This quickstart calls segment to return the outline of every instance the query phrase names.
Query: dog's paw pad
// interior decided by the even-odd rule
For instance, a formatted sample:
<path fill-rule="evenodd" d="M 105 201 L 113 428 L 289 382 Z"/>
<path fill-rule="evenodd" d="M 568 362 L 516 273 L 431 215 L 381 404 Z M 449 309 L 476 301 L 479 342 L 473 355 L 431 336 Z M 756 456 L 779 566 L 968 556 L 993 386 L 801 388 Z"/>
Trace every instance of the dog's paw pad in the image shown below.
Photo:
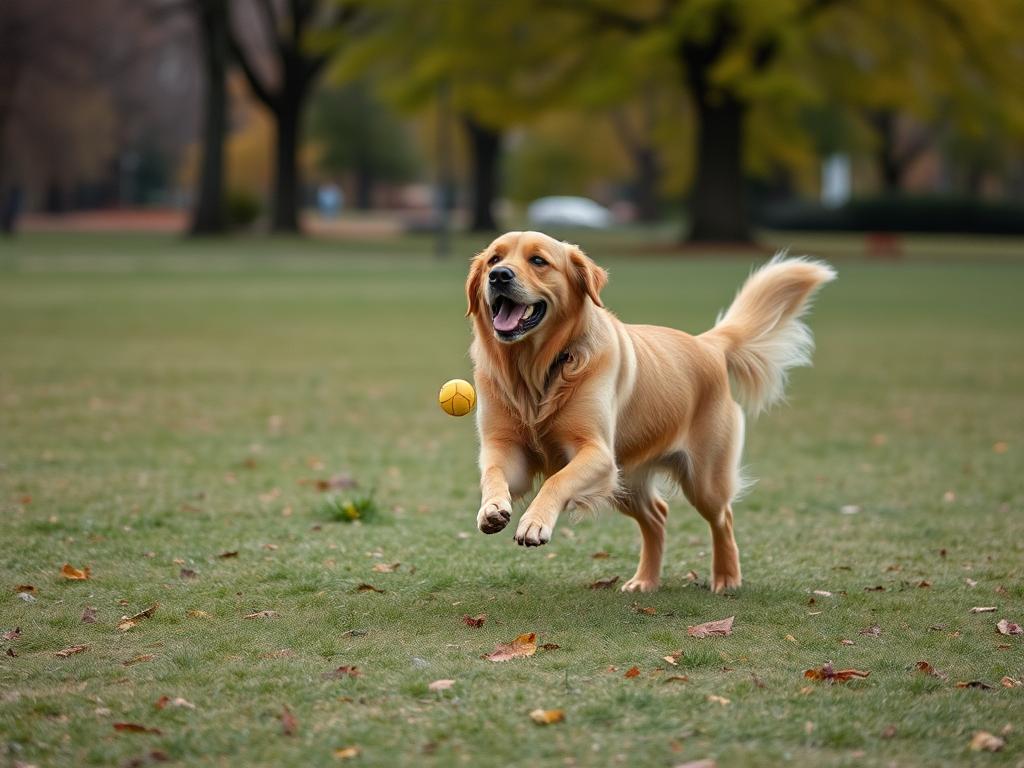
<path fill-rule="evenodd" d="M 505 528 L 511 519 L 511 502 L 500 500 L 493 502 L 488 502 L 479 510 L 477 521 L 478 529 L 485 534 L 491 534 L 499 532 Z"/>
<path fill-rule="evenodd" d="M 544 545 L 550 541 L 552 532 L 551 527 L 525 518 L 521 519 L 514 538 L 517 543 L 522 546 L 533 547 Z"/>

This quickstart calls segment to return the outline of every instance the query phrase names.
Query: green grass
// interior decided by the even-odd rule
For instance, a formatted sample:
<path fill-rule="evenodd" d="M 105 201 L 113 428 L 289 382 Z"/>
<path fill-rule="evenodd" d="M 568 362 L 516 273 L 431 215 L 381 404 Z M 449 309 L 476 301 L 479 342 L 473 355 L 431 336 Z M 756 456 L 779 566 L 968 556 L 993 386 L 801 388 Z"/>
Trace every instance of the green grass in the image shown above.
<path fill-rule="evenodd" d="M 0 631 L 22 627 L 16 658 L 0 655 L 0 753 L 5 761 L 44 765 L 119 765 L 158 749 L 182 765 L 308 765 L 336 764 L 333 749 L 354 744 L 362 753 L 348 765 L 671 765 L 710 756 L 721 765 L 1018 765 L 1024 758 L 1024 688 L 1003 689 L 1001 676 L 1024 677 L 1024 638 L 996 634 L 999 617 L 1024 622 L 1024 400 L 1024 258 L 970 263 L 971 243 L 932 262 L 919 241 L 909 261 L 878 265 L 848 256 L 837 261 L 841 280 L 825 288 L 811 322 L 819 344 L 815 368 L 794 373 L 790 403 L 749 425 L 746 464 L 760 481 L 735 510 L 746 585 L 732 597 L 708 593 L 709 543 L 705 524 L 679 497 L 672 501 L 664 587 L 649 597 L 586 588 L 596 578 L 631 576 L 639 547 L 634 522 L 608 511 L 574 525 L 564 518 L 548 547 L 523 551 L 507 531 L 489 538 L 473 530 L 478 503 L 473 419 L 450 419 L 434 403 L 438 384 L 470 373 L 462 292 L 465 258 L 435 263 L 424 240 L 355 244 L 244 240 L 221 244 L 148 237 L 34 236 L 0 246 Z M 636 245 L 583 237 L 584 246 L 613 272 L 606 302 L 627 320 L 703 330 L 731 297 L 753 258 L 643 257 Z M 374 490 L 378 514 L 362 523 L 335 522 L 314 482 L 347 470 L 361 483 L 342 499 Z M 496 644 L 529 631 L 560 648 L 499 665 L 479 658 Z M 804 680 L 802 672 L 828 661 L 872 672 L 868 679 L 834 687 Z M 736 615 L 733 637 L 689 639 L 687 625 Z M 998 755 L 967 750 L 974 730 L 998 731 L 1014 726 Z M 536 707 L 565 709 L 566 722 L 541 728 L 527 716 Z M 156 615 L 123 634 L 116 622 L 155 603 Z M 64 581 L 62 563 L 93 569 L 89 581 Z M 162 735 L 115 732 L 120 720 L 161 729 Z M 187 698 L 197 709 L 153 707 L 162 695 Z M 912 670 L 920 659 L 948 673 L 948 683 Z M 362 676 L 323 680 L 323 672 L 357 664 Z M 296 735 L 282 734 L 283 707 L 299 721 Z M 36 603 L 22 602 L 12 588 L 35 584 Z M 993 690 L 957 689 L 957 680 L 985 680 Z M 426 687 L 439 677 L 457 680 L 445 694 Z M 483 628 L 466 627 L 461 616 L 487 613 Z M 53 655 L 73 643 L 90 648 L 67 659 Z M 97 623 L 79 621 L 85 606 L 97 608 Z M 872 623 L 882 627 L 879 639 L 857 634 Z M 463 239 L 458 250 L 468 256 L 481 243 Z M 397 562 L 395 573 L 374 572 L 374 564 Z M 681 648 L 678 670 L 661 658 Z M 265 609 L 278 618 L 242 619 Z M 662 682 L 682 672 L 689 683 Z M 363 582 L 386 591 L 357 592 Z"/>

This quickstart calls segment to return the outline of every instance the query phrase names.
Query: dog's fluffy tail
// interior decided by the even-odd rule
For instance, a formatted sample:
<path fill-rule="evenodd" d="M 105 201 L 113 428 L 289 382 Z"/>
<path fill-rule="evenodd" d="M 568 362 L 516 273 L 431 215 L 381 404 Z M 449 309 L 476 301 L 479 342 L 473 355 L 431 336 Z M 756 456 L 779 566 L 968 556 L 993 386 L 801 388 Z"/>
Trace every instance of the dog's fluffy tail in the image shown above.
<path fill-rule="evenodd" d="M 789 368 L 809 365 L 814 345 L 812 334 L 801 318 L 808 311 L 813 295 L 820 286 L 835 279 L 836 273 L 828 264 L 803 258 L 787 258 L 784 251 L 750 275 L 727 311 L 719 315 L 714 328 L 699 337 L 723 349 L 737 398 L 755 415 L 783 398 Z"/>

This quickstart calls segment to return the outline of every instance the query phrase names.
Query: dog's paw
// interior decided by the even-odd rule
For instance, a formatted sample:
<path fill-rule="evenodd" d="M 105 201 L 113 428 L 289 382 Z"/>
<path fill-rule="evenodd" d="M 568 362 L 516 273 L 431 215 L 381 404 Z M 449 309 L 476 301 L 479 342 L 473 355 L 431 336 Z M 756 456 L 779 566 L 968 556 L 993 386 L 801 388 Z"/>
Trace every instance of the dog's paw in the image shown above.
<path fill-rule="evenodd" d="M 741 586 L 742 580 L 738 574 L 724 573 L 720 574 L 713 574 L 710 586 L 712 592 L 719 594 L 737 589 Z"/>
<path fill-rule="evenodd" d="M 658 587 L 660 582 L 656 579 L 644 579 L 634 576 L 622 585 L 621 591 L 626 592 L 654 592 Z"/>
<path fill-rule="evenodd" d="M 522 546 L 533 547 L 540 546 L 549 542 L 552 534 L 552 527 L 525 514 L 520 520 L 514 537 L 516 542 Z"/>
<path fill-rule="evenodd" d="M 485 534 L 492 534 L 497 533 L 504 529 L 511 520 L 511 499 L 493 499 L 484 503 L 478 513 L 477 520 L 478 529 Z"/>

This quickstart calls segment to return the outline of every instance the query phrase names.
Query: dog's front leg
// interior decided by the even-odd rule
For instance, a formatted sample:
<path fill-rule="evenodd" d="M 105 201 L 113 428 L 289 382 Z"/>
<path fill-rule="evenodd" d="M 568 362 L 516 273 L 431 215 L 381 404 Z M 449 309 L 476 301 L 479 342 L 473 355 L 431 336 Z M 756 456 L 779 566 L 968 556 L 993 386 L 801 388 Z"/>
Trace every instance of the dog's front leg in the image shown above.
<path fill-rule="evenodd" d="M 618 475 L 611 449 L 602 440 L 592 440 L 584 443 L 565 467 L 551 476 L 544 484 L 518 524 L 515 536 L 516 543 L 526 546 L 541 546 L 549 541 L 559 515 L 571 502 L 590 503 L 594 500 L 611 496 L 617 487 Z"/>
<path fill-rule="evenodd" d="M 477 518 L 477 528 L 486 535 L 499 532 L 505 528 L 511 519 L 513 493 L 520 494 L 529 482 L 526 459 L 522 448 L 508 440 L 485 440 L 481 447 L 480 458 L 481 480 L 481 505 Z"/>

